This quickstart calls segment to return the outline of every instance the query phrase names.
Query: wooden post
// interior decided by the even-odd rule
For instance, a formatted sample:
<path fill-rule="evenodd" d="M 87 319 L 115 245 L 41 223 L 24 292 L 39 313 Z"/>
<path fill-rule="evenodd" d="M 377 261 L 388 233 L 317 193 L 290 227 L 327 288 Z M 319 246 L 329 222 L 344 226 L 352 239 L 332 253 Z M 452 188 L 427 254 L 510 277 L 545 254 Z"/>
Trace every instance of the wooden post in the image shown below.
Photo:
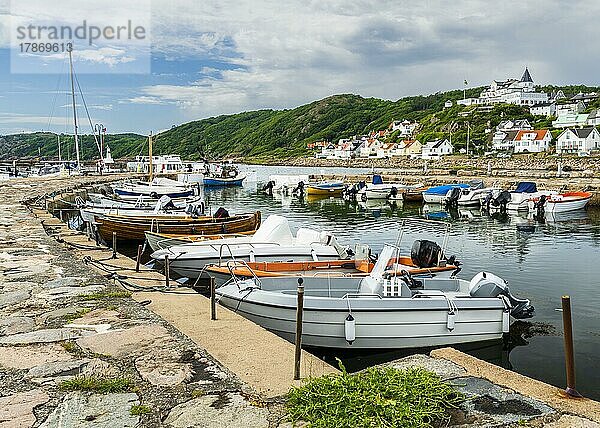
<path fill-rule="evenodd" d="M 165 255 L 165 265 L 164 269 L 165 279 L 166 288 L 169 288 L 170 286 L 170 280 L 169 275 L 170 277 L 169 260 L 169 256 L 167 255 Z"/>
<path fill-rule="evenodd" d="M 211 309 L 211 320 L 216 320 L 216 306 L 215 279 L 214 277 L 210 277 L 210 289 Z"/>
<path fill-rule="evenodd" d="M 136 272 L 139 272 L 140 270 L 140 263 L 141 259 L 142 251 L 143 246 L 140 244 L 137 249 L 136 268 Z"/>
<path fill-rule="evenodd" d="M 115 259 L 117 258 L 117 236 L 116 232 L 113 232 L 112 235 L 112 241 L 113 253 L 112 258 Z"/>
<path fill-rule="evenodd" d="M 296 331 L 295 340 L 295 348 L 294 371 L 294 380 L 300 380 L 301 355 L 302 333 L 303 311 L 304 297 L 304 293 L 303 278 L 298 278 L 297 297 Z"/>
<path fill-rule="evenodd" d="M 576 381 L 575 375 L 574 358 L 571 311 L 570 298 L 567 294 L 566 296 L 562 296 L 562 306 L 563 322 L 564 334 L 565 356 L 567 386 L 565 393 L 570 397 L 583 397 L 577 391 L 575 387 Z"/>

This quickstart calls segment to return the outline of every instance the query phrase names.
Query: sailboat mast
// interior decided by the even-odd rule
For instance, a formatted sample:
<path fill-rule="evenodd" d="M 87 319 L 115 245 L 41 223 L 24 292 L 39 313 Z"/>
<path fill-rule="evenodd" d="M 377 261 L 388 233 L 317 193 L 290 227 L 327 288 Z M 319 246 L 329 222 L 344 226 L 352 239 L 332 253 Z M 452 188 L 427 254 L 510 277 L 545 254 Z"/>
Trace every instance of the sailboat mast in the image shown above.
<path fill-rule="evenodd" d="M 152 144 L 152 133 L 150 133 L 149 136 L 149 152 L 148 150 L 149 156 L 149 182 L 152 182 L 153 178 L 153 163 Z"/>
<path fill-rule="evenodd" d="M 76 108 L 75 94 L 74 85 L 74 74 L 72 58 L 72 49 L 73 51 L 72 44 L 68 50 L 69 55 L 70 71 L 71 91 L 74 122 L 74 135 L 76 155 L 77 164 L 77 168 L 81 167 L 80 166 L 80 156 L 79 149 L 78 132 L 78 128 Z"/>
<path fill-rule="evenodd" d="M 57 135 L 58 153 L 58 161 L 61 162 L 62 162 L 61 155 L 61 148 L 60 139 L 60 135 Z"/>

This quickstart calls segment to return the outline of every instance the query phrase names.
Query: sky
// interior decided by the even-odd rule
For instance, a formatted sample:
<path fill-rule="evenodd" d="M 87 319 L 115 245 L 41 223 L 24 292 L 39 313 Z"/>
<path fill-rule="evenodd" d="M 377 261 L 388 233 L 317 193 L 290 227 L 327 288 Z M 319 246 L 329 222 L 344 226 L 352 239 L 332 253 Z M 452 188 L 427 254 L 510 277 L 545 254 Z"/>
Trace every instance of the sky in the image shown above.
<path fill-rule="evenodd" d="M 83 20 L 102 29 L 130 21 L 144 28 L 144 40 L 73 39 L 74 69 L 93 123 L 101 123 L 110 132 L 157 132 L 185 122 L 213 116 L 267 108 L 291 108 L 335 94 L 348 93 L 393 100 L 408 96 L 462 88 L 465 79 L 470 86 L 488 85 L 492 79 L 519 78 L 527 65 L 536 84 L 600 84 L 600 45 L 597 41 L 600 4 L 597 0 L 556 1 L 550 0 L 489 2 L 481 0 L 433 1 L 337 0 L 294 0 L 276 1 L 254 0 L 170 0 L 88 1 L 0 0 L 0 134 L 46 130 L 72 133 L 73 124 L 66 52 L 42 56 L 20 52 L 20 42 L 36 42 L 29 37 L 18 40 L 18 25 L 78 26 Z M 76 101 L 81 132 L 88 133 L 91 129 L 79 93 Z"/>

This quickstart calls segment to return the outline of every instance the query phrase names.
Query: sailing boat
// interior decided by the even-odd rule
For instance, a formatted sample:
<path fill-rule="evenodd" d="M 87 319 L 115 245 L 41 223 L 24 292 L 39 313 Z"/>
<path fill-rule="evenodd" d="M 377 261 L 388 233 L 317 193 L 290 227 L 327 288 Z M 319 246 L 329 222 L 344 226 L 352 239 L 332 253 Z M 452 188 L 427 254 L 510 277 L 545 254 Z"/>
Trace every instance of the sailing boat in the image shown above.
<path fill-rule="evenodd" d="M 149 169 L 148 182 L 140 181 L 126 182 L 113 187 L 113 191 L 121 198 L 128 199 L 136 199 L 140 197 L 148 197 L 152 199 L 159 199 L 163 196 L 167 196 L 170 198 L 186 198 L 194 195 L 194 189 L 189 184 L 166 178 L 154 178 L 154 174 L 152 148 L 153 146 L 152 133 L 148 137 Z"/>

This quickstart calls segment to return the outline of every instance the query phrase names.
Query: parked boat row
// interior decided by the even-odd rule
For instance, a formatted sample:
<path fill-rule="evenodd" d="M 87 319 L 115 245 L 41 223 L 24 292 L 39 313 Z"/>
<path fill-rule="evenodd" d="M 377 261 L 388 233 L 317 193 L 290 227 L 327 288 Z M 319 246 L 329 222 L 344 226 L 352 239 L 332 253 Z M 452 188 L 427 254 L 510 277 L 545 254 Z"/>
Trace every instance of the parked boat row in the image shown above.
<path fill-rule="evenodd" d="M 533 316 L 533 308 L 528 300 L 515 298 L 504 281 L 491 273 L 481 273 L 469 280 L 457 279 L 461 263 L 446 255 L 447 230 L 443 245 L 424 239 L 416 240 L 408 250 L 400 250 L 406 226 L 404 219 L 395 244 L 386 245 L 378 258 L 364 243 L 351 248 L 338 242 L 331 232 L 302 227 L 293 232 L 286 217 L 271 214 L 262 224 L 260 212 L 230 215 L 223 207 L 212 215 L 196 212 L 191 199 L 172 200 L 164 194 L 151 209 L 144 193 L 137 202 L 94 195 L 89 207 L 81 207 L 82 214 L 104 240 L 110 242 L 115 234 L 118 240 L 147 241 L 153 251 L 150 257 L 157 266 L 169 263 L 169 270 L 184 281 L 196 282 L 201 278 L 215 278 L 220 303 L 284 337 L 291 338 L 295 330 L 296 292 L 299 280 L 303 281 L 305 292 L 305 345 L 342 348 L 406 348 L 418 346 L 434 346 L 500 338 L 509 328 L 511 318 L 527 318 Z M 337 182 L 318 187 L 328 193 L 340 186 Z M 405 187 L 401 193 L 414 191 L 417 187 Z M 156 185 L 172 186 L 168 181 Z"/>

